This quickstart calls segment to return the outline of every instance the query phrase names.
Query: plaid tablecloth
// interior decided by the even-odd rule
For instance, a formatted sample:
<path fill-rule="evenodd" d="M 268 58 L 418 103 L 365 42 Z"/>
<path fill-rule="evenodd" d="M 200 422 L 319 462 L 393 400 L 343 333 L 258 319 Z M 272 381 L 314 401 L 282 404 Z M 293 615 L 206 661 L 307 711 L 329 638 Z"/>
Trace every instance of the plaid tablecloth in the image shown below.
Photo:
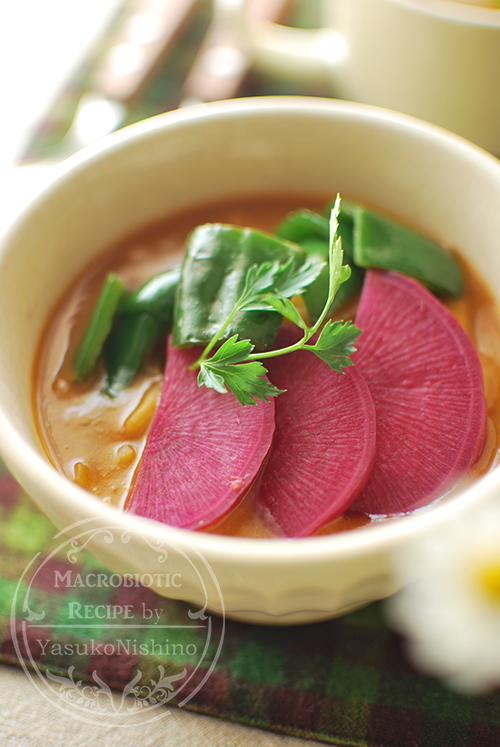
<path fill-rule="evenodd" d="M 344 617 L 314 625 L 279 628 L 248 625 L 227 620 L 223 644 L 216 666 L 201 689 L 182 707 L 187 709 L 291 735 L 322 740 L 330 744 L 363 747 L 497 747 L 500 743 L 500 693 L 475 698 L 452 694 L 435 681 L 414 671 L 404 655 L 404 642 L 385 624 L 383 603 L 377 603 Z M 147 586 L 124 587 L 110 581 L 112 574 L 87 551 L 79 551 L 76 564 L 70 564 L 64 552 L 45 562 L 61 541 L 54 528 L 2 466 L 0 477 L 0 661 L 20 666 L 15 640 L 24 663 L 67 680 L 70 667 L 72 680 L 95 683 L 95 671 L 102 683 L 121 692 L 141 673 L 135 687 L 151 687 L 151 681 L 158 682 L 158 674 L 190 681 L 182 693 L 183 700 L 195 689 L 207 672 L 208 664 L 194 673 L 189 644 L 203 645 L 203 631 L 195 628 L 182 631 L 182 646 L 169 656 L 151 645 L 151 628 L 133 628 L 119 636 L 137 643 L 127 651 L 116 646 L 116 631 L 94 625 L 76 629 L 68 613 L 71 604 L 128 606 L 131 611 L 158 609 L 162 619 L 173 626 L 186 618 L 187 605 L 158 596 Z M 35 619 L 24 641 L 21 628 L 27 615 L 22 603 L 29 589 L 30 608 L 46 612 L 42 624 L 51 626 L 50 642 L 47 646 L 47 627 L 38 627 Z M 78 575 L 82 577 L 100 572 L 104 581 L 97 589 L 74 583 Z M 212 615 L 213 641 L 223 621 Z M 18 604 L 16 617 L 11 620 L 12 603 L 17 593 Z M 72 584 L 53 583 L 60 578 L 72 579 Z"/>

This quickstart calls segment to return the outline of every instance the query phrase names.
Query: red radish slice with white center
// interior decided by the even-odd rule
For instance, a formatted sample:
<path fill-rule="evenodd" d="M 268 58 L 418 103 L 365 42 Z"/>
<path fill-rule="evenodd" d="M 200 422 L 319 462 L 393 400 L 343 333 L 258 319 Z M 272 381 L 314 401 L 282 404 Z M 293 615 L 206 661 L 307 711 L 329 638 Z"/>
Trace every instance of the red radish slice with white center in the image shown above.
<path fill-rule="evenodd" d="M 171 348 L 169 341 L 166 371 L 160 401 L 144 453 L 135 476 L 134 482 L 126 508 L 133 513 L 173 526 L 194 529 L 208 525 L 223 516 L 249 488 L 257 475 L 270 447 L 274 430 L 274 402 L 259 401 L 257 405 L 242 407 L 231 392 L 224 394 L 197 385 L 197 373 L 188 368 L 200 355 L 200 348 L 185 350 Z"/>
<path fill-rule="evenodd" d="M 416 281 L 397 273 L 371 270 L 367 273 L 355 324 L 363 330 L 357 344 L 358 350 L 353 359 L 369 386 L 377 412 L 377 457 L 368 483 L 353 505 L 353 510 L 374 514 L 391 514 L 407 512 L 429 503 L 455 486 L 477 459 L 483 447 L 486 429 L 486 413 L 481 365 L 472 344 L 463 329 L 446 307 Z"/>
<path fill-rule="evenodd" d="M 263 474 L 257 504 L 261 509 L 269 511 L 277 524 L 287 537 L 299 537 L 309 535 L 326 523 L 343 513 L 366 483 L 374 461 L 376 436 L 374 406 L 368 389 L 362 377 L 355 367 L 346 368 L 343 374 L 332 371 L 327 364 L 310 352 L 298 351 L 265 361 L 269 377 L 274 385 L 287 391 L 276 398 L 276 428 L 270 455 Z M 276 347 L 284 347 L 298 340 L 297 329 L 284 326 L 278 335 Z"/>

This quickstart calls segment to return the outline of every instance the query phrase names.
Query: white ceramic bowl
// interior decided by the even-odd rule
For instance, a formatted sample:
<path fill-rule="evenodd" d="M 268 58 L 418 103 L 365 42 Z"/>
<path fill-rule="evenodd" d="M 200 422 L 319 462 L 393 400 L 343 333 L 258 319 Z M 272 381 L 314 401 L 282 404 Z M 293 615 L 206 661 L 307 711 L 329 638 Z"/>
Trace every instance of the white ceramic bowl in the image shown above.
<path fill-rule="evenodd" d="M 310 622 L 331 617 L 394 592 L 399 585 L 391 562 L 391 551 L 475 503 L 486 500 L 500 491 L 500 471 L 492 471 L 458 496 L 412 516 L 339 535 L 295 540 L 259 540 L 224 537 L 175 529 L 123 513 L 103 503 L 59 474 L 46 459 L 34 425 L 32 410 L 32 367 L 43 326 L 56 300 L 81 269 L 113 242 L 158 218 L 207 201 L 262 193 L 334 195 L 338 191 L 385 209 L 458 247 L 489 283 L 496 297 L 500 300 L 500 162 L 459 138 L 416 120 L 384 110 L 344 102 L 293 98 L 235 100 L 174 112 L 140 123 L 108 138 L 69 160 L 58 179 L 19 217 L 2 242 L 0 264 L 0 450 L 6 462 L 28 493 L 59 529 L 76 536 L 108 567 L 122 573 L 159 574 L 152 582 L 160 593 L 201 604 L 240 620 L 277 624 Z M 169 548 L 167 564 L 158 556 L 161 543 Z M 176 582 L 167 586 L 166 568 Z"/>

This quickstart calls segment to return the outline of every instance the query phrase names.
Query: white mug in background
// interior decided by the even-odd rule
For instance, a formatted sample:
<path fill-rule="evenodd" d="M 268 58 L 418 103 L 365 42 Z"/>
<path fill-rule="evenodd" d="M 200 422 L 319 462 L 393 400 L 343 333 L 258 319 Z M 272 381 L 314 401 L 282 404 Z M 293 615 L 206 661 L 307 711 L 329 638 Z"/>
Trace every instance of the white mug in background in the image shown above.
<path fill-rule="evenodd" d="M 245 17 L 245 6 L 254 0 L 214 0 L 216 14 L 236 26 L 257 64 L 275 72 L 304 77 L 319 78 L 327 75 L 332 85 L 332 94 L 340 98 L 381 106 L 415 116 L 446 128 L 472 141 L 500 157 L 500 10 L 489 7 L 480 7 L 472 0 L 467 4 L 460 0 L 322 0 L 323 29 L 311 30 L 289 28 L 266 22 L 252 22 Z"/>

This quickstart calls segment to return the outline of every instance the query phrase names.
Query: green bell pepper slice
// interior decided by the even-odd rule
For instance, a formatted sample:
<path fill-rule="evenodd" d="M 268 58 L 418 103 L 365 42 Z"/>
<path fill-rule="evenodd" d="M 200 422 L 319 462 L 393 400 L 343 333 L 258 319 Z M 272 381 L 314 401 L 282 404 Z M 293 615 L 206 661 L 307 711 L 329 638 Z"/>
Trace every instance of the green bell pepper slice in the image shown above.
<path fill-rule="evenodd" d="M 291 260 L 301 265 L 306 257 L 305 251 L 300 247 L 260 231 L 221 224 L 206 224 L 195 229 L 189 237 L 174 309 L 173 342 L 174 347 L 185 347 L 197 344 L 207 344 L 223 326 L 243 291 L 248 270 L 253 265 L 277 261 L 284 264 Z M 236 315 L 221 338 L 221 342 L 236 334 L 242 339 L 250 339 L 257 349 L 267 349 L 272 345 L 282 321 L 282 316 L 274 311 L 242 311 Z"/>

